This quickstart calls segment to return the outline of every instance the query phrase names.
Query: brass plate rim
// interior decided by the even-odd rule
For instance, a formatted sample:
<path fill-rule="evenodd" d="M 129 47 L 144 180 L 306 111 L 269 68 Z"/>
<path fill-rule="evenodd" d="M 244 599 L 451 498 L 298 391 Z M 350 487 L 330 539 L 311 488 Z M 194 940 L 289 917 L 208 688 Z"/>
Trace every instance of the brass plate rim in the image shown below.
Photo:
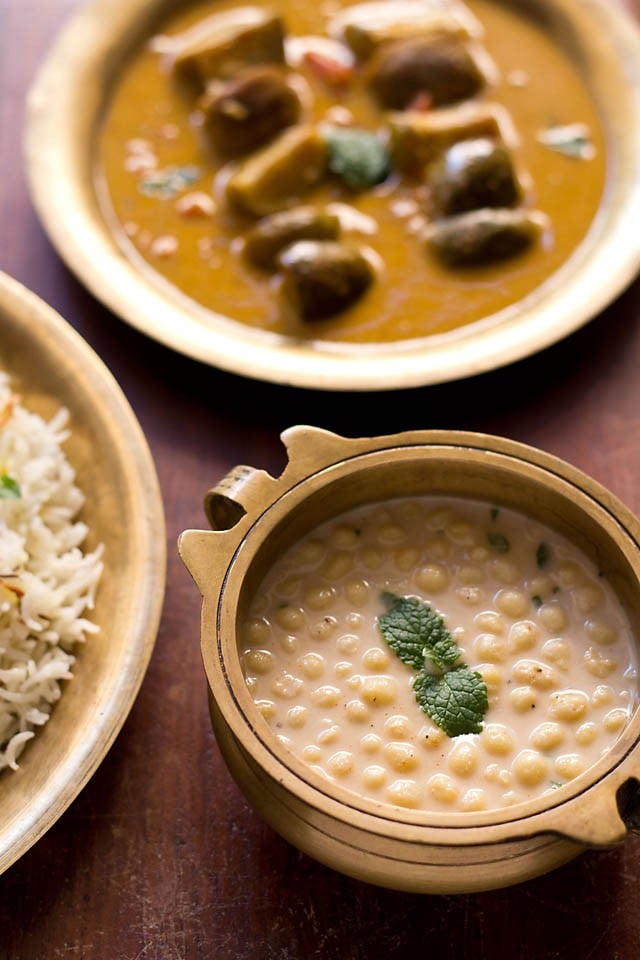
<path fill-rule="evenodd" d="M 146 277 L 119 249 L 100 210 L 93 183 L 93 135 L 120 56 L 141 24 L 161 8 L 162 0 L 93 0 L 71 17 L 53 43 L 28 93 L 24 136 L 24 151 L 32 200 L 42 224 L 58 254 L 95 297 L 127 323 L 171 349 L 219 369 L 253 379 L 318 390 L 379 391 L 423 386 L 471 377 L 502 367 L 549 347 L 589 322 L 631 283 L 640 269 L 640 238 L 635 227 L 640 216 L 640 183 L 635 175 L 640 155 L 640 28 L 629 12 L 601 0 L 576 5 L 567 0 L 544 0 L 545 7 L 564 16 L 578 32 L 588 54 L 601 114 L 605 100 L 612 105 L 608 136 L 616 169 L 588 237 L 552 279 L 526 298 L 496 315 L 448 334 L 378 345 L 301 342 L 251 328 L 198 306 L 163 282 Z"/>
<path fill-rule="evenodd" d="M 164 599 L 166 576 L 166 540 L 164 510 L 154 462 L 141 426 L 119 384 L 89 344 L 51 306 L 17 280 L 0 271 L 0 325 L 3 329 L 0 362 L 15 383 L 14 376 L 28 384 L 33 362 L 38 359 L 39 380 L 31 398 L 27 389 L 23 402 L 27 408 L 46 416 L 63 405 L 71 411 L 69 445 L 76 441 L 96 458 L 96 468 L 118 478 L 119 488 L 113 492 L 129 525 L 122 554 L 105 549 L 105 571 L 98 586 L 96 616 L 101 632 L 73 651 L 78 657 L 74 677 L 55 706 L 50 720 L 27 746 L 19 761 L 19 771 L 5 771 L 0 778 L 3 798 L 3 822 L 0 826 L 0 874 L 11 866 L 49 830 L 81 792 L 108 753 L 131 710 L 147 670 L 155 646 Z M 107 613 L 100 603 L 100 590 L 108 575 L 122 605 L 120 613 Z M 93 537 L 100 537 L 90 523 L 92 493 L 78 476 L 78 482 L 88 501 L 83 509 Z M 49 384 L 70 379 L 67 395 L 61 399 Z M 90 645 L 103 637 L 104 649 L 99 656 Z M 90 431 L 97 425 L 105 428 L 99 439 Z M 83 688 L 73 688 L 81 670 Z M 66 450 L 74 469 L 83 469 Z M 41 763 L 51 769 L 33 771 Z M 83 403 L 87 420 L 82 419 L 80 408 Z M 127 626 L 125 637 L 115 634 Z M 102 461 L 113 452 L 111 464 Z M 23 349 L 23 362 L 15 354 Z M 106 615 L 98 619 L 98 608 Z"/>

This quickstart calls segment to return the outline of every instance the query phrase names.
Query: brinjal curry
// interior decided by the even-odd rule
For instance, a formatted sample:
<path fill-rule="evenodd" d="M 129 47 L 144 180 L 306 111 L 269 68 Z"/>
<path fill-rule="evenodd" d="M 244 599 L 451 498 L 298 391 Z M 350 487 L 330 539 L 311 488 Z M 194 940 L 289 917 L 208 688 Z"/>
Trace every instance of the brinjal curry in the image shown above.
<path fill-rule="evenodd" d="M 166 22 L 125 67 L 100 129 L 97 183 L 103 210 L 122 249 L 139 267 L 202 307 L 253 327 L 293 337 L 350 342 L 390 342 L 441 333 L 490 316 L 531 293 L 565 262 L 587 234 L 601 200 L 606 174 L 605 144 L 597 112 L 576 65 L 542 28 L 512 5 L 492 0 L 381 0 L 298 4 L 291 0 L 247 4 L 219 0 L 191 7 Z"/>

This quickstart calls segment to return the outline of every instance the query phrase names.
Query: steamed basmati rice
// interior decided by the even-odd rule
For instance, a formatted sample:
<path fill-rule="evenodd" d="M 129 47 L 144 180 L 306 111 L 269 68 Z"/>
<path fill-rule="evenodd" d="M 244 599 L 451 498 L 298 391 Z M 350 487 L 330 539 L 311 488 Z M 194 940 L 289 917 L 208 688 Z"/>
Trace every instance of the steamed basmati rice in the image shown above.
<path fill-rule="evenodd" d="M 61 447 L 68 435 L 68 412 L 62 407 L 49 422 L 24 408 L 12 391 L 8 375 L 0 370 L 0 770 L 9 767 L 17 770 L 17 760 L 25 745 L 48 720 L 54 703 L 60 698 L 63 682 L 72 678 L 73 646 L 100 629 L 84 615 L 93 608 L 95 591 L 102 572 L 102 546 L 87 554 L 81 548 L 89 529 L 76 518 L 85 498 L 75 483 L 75 472 Z"/>

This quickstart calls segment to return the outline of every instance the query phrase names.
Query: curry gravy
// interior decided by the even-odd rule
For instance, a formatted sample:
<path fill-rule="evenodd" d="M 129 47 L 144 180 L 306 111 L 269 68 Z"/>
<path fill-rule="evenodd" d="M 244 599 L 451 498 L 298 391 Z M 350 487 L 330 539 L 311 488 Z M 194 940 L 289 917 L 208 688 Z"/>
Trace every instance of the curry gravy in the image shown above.
<path fill-rule="evenodd" d="M 220 170 L 206 152 L 190 121 L 194 103 L 177 91 L 160 58 L 148 45 L 139 50 L 123 72 L 110 103 L 99 136 L 96 180 L 103 211 L 122 250 L 148 277 L 167 281 L 167 296 L 177 291 L 209 310 L 259 329 L 292 336 L 353 343 L 391 342 L 442 333 L 489 316 L 528 295 L 560 267 L 585 237 L 598 209 L 605 183 L 606 161 L 604 137 L 596 110 L 578 70 L 564 51 L 535 24 L 498 1 L 470 0 L 468 7 L 484 26 L 483 46 L 498 67 L 499 81 L 479 98 L 503 105 L 520 139 L 513 155 L 530 182 L 526 203 L 550 218 L 551 238 L 502 263 L 486 267 L 449 269 L 439 264 L 412 230 L 411 203 L 415 187 L 392 175 L 385 183 L 355 194 L 330 182 L 316 189 L 309 203 L 347 202 L 368 219 L 349 237 L 368 249 L 380 269 L 375 283 L 353 307 L 329 319 L 305 323 L 284 309 L 277 290 L 277 278 L 252 267 L 239 252 L 238 239 L 255 221 L 227 212 L 213 185 Z M 188 216 L 176 208 L 177 197 L 147 196 L 139 190 L 142 165 L 135 158 L 150 149 L 160 170 L 173 166 L 196 168 L 194 180 L 182 193 L 197 191 L 215 199 L 215 213 Z M 375 131 L 383 125 L 384 115 L 360 84 L 335 91 L 303 64 L 297 68 L 313 92 L 310 119 L 319 121 L 334 107 L 348 106 L 358 125 Z M 279 0 L 271 6 L 281 12 L 289 35 L 325 34 L 331 14 L 350 3 L 295 4 L 292 0 Z M 565 155 L 539 143 L 538 136 L 552 125 L 569 125 L 584 123 L 595 152 L 588 160 Z M 195 5 L 163 26 L 164 34 L 177 34 L 208 13 L 239 5 L 224 0 Z"/>

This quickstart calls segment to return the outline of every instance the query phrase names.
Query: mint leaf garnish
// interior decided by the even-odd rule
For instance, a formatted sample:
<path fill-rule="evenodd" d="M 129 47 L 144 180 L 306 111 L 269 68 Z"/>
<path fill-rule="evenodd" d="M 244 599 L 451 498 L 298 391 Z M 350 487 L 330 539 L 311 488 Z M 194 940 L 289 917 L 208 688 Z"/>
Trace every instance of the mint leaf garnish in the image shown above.
<path fill-rule="evenodd" d="M 418 704 L 449 737 L 479 732 L 488 706 L 487 688 L 481 675 L 464 664 L 457 664 L 462 654 L 445 625 L 443 620 L 428 604 L 416 597 L 399 597 L 387 592 L 382 597 L 390 610 L 378 619 L 378 625 L 388 645 L 405 664 L 418 670 L 412 683 Z M 437 668 L 438 673 L 429 672 Z"/>
<path fill-rule="evenodd" d="M 417 669 L 423 669 L 427 657 L 439 670 L 452 665 L 460 658 L 460 650 L 453 640 L 442 619 L 429 605 L 414 597 L 396 597 L 391 594 L 385 594 L 384 599 L 392 604 L 388 613 L 379 618 L 378 624 L 388 645 L 404 663 Z"/>
<path fill-rule="evenodd" d="M 324 125 L 321 132 L 328 147 L 328 168 L 345 182 L 347 186 L 353 190 L 361 190 L 379 183 L 386 179 L 390 171 L 390 156 L 387 147 L 377 134 L 360 128 Z"/>
<path fill-rule="evenodd" d="M 22 495 L 20 487 L 16 480 L 4 473 L 0 474 L 0 499 L 19 499 Z"/>
<path fill-rule="evenodd" d="M 495 532 L 489 532 L 487 535 L 487 539 L 490 546 L 493 550 L 499 553 L 505 553 L 510 551 L 510 543 L 507 537 L 503 534 Z"/>
<path fill-rule="evenodd" d="M 416 677 L 413 684 L 416 699 L 421 709 L 450 737 L 471 733 L 479 733 L 482 729 L 482 723 L 488 707 L 488 698 L 486 686 L 480 674 L 463 664 L 448 671 L 441 676 L 435 676 L 420 672 Z"/>
<path fill-rule="evenodd" d="M 544 542 L 541 542 L 538 546 L 536 553 L 536 561 L 537 565 L 540 569 L 544 569 L 550 563 L 552 555 L 550 546 Z"/>

